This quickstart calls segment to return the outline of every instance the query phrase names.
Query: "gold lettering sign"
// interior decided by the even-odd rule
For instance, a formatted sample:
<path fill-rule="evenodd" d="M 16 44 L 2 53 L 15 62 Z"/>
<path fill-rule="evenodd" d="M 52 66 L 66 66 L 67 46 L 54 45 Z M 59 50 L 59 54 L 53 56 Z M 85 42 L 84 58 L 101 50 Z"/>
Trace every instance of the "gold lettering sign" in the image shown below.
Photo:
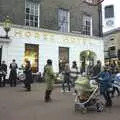
<path fill-rule="evenodd" d="M 45 33 L 44 33 L 43 37 L 44 35 L 44 40 L 48 40 L 48 35 L 49 34 Z"/>
<path fill-rule="evenodd" d="M 54 39 L 54 34 L 50 34 L 50 35 L 49 37 L 52 42 Z"/>
<path fill-rule="evenodd" d="M 25 33 L 26 38 L 27 37 L 31 37 L 31 32 L 27 31 Z"/>
<path fill-rule="evenodd" d="M 15 31 L 15 32 L 14 36 L 18 37 L 17 36 L 21 37 L 22 35 L 22 31 Z"/>
<path fill-rule="evenodd" d="M 72 37 L 71 39 L 72 43 L 75 43 L 75 37 Z"/>
<path fill-rule="evenodd" d="M 68 41 L 67 37 L 64 37 L 64 42 L 67 42 L 68 44 L 69 39 Z"/>
<path fill-rule="evenodd" d="M 35 32 L 35 38 L 40 39 L 40 33 L 39 32 Z"/>

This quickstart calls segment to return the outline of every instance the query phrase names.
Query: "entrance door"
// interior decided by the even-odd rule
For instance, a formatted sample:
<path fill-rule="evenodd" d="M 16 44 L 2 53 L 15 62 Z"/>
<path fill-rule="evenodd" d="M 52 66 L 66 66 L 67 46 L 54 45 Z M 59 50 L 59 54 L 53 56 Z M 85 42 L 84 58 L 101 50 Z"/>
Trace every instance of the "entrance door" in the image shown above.
<path fill-rule="evenodd" d="M 34 73 L 37 72 L 38 72 L 39 60 L 39 45 L 33 44 L 25 44 L 25 53 L 24 60 L 29 60 L 31 64 L 32 70 Z"/>
<path fill-rule="evenodd" d="M 65 47 L 59 47 L 59 72 L 62 72 L 64 69 L 66 63 L 69 63 L 69 48 Z"/>

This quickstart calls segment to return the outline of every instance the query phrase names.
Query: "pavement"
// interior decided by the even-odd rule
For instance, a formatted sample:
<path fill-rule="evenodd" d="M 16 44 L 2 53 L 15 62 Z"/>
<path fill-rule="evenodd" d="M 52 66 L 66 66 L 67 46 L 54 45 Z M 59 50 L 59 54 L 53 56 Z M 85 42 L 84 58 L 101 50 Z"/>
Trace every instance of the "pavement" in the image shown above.
<path fill-rule="evenodd" d="M 32 85 L 32 91 L 30 92 L 24 92 L 25 88 L 23 88 L 23 85 L 19 85 L 16 87 L 11 88 L 8 86 L 4 88 L 0 88 L 0 120 L 120 120 L 120 97 L 115 97 L 113 100 L 113 106 L 114 107 L 105 109 L 105 111 L 101 113 L 94 111 L 88 111 L 88 113 L 86 114 L 82 114 L 79 112 L 74 112 L 74 95 L 73 97 L 72 93 L 66 93 L 64 94 L 60 92 L 60 87 L 56 86 L 52 94 L 52 99 L 53 99 L 51 103 L 45 103 L 44 100 L 45 84 L 41 83 L 36 83 Z"/>

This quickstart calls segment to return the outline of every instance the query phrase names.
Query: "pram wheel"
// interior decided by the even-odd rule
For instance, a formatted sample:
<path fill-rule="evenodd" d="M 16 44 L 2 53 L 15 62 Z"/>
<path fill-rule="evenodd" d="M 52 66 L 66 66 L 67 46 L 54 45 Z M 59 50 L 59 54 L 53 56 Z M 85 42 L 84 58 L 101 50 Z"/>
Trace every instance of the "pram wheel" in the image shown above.
<path fill-rule="evenodd" d="M 104 108 L 104 104 L 102 102 L 98 102 L 97 104 L 96 102 L 96 106 L 97 112 L 103 112 Z"/>

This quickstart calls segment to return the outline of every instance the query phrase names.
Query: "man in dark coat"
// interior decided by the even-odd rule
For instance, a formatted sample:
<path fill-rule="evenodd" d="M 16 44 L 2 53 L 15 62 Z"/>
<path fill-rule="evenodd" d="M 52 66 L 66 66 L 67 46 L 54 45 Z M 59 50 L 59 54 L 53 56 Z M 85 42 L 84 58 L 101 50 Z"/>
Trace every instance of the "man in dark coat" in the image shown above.
<path fill-rule="evenodd" d="M 9 78 L 10 82 L 10 86 L 13 87 L 14 86 L 15 88 L 16 84 L 17 74 L 17 69 L 18 67 L 15 61 L 15 59 L 13 59 L 12 63 L 11 63 L 9 68 L 11 69 Z"/>
<path fill-rule="evenodd" d="M 25 70 L 24 71 L 25 75 L 26 79 L 25 77 L 25 81 L 24 84 L 25 82 L 25 86 L 27 90 L 27 91 L 31 91 L 31 87 L 32 79 L 32 71 L 30 63 L 31 62 L 26 60 L 25 63 L 26 61 Z"/>
<path fill-rule="evenodd" d="M 0 69 L 2 73 L 2 75 L 0 79 L 0 87 L 1 85 L 1 80 L 3 76 L 3 80 L 2 84 L 3 82 L 3 87 L 5 87 L 6 81 L 7 68 L 7 64 L 6 66 L 5 61 L 2 61 L 2 63 Z"/>

